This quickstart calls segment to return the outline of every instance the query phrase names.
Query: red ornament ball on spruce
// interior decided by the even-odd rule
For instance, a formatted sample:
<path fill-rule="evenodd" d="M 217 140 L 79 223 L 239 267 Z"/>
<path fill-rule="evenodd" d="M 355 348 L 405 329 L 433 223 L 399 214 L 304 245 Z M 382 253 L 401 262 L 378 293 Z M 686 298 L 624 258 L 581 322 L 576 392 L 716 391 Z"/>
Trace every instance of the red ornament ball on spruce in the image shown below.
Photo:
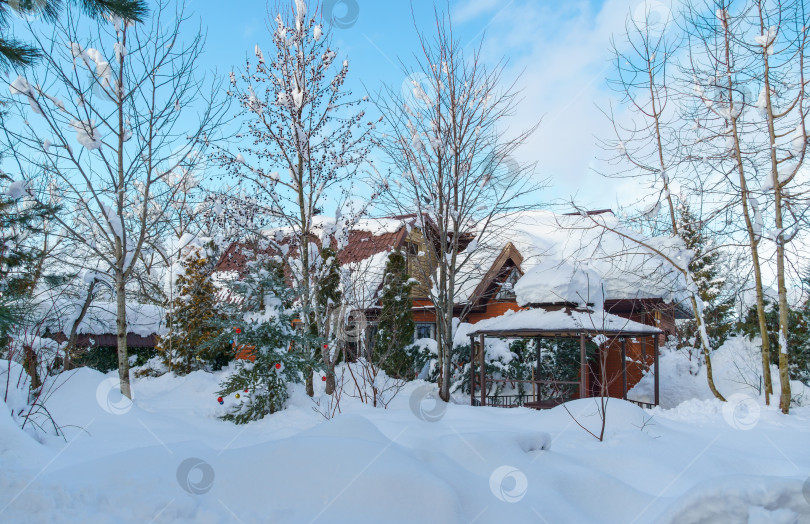
<path fill-rule="evenodd" d="M 282 364 L 278 363 L 276 365 L 275 363 L 275 368 L 277 369 L 281 369 L 281 365 Z"/>
<path fill-rule="evenodd" d="M 247 388 L 243 391 L 246 393 L 248 393 L 248 389 Z"/>
<path fill-rule="evenodd" d="M 322 379 L 322 381 L 326 381 L 326 376 L 323 376 Z"/>
<path fill-rule="evenodd" d="M 323 347 L 323 349 L 328 349 L 328 344 L 324 344 Z"/>
<path fill-rule="evenodd" d="M 221 403 L 223 402 L 223 398 L 222 397 L 218 397 L 217 400 L 217 401 Z"/>
<path fill-rule="evenodd" d="M 241 328 L 237 328 L 239 327 L 235 328 L 235 332 L 238 334 L 242 333 L 241 332 Z"/>

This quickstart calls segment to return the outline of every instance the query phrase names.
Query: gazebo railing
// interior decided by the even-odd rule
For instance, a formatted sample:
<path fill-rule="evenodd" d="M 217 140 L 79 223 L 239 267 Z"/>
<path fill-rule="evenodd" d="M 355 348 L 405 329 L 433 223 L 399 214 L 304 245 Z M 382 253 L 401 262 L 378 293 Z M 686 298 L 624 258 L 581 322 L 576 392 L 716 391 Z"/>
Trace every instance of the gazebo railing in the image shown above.
<path fill-rule="evenodd" d="M 640 401 L 627 398 L 626 401 L 633 403 L 643 408 L 651 409 L 657 406 L 656 405 L 656 404 L 648 402 Z"/>
<path fill-rule="evenodd" d="M 564 395 L 565 386 L 574 386 L 572 393 L 576 392 L 579 388 L 579 381 L 542 380 L 514 379 L 500 379 L 486 378 L 487 384 L 494 383 L 502 383 L 514 385 L 519 384 L 531 384 L 531 390 L 522 393 L 490 394 L 485 394 L 485 405 L 495 407 L 518 407 L 536 405 L 546 405 L 550 406 L 575 397 L 571 395 Z M 555 391 L 555 395 L 542 395 L 542 386 L 552 386 Z M 473 395 L 470 402 L 474 406 L 481 406 L 480 395 Z M 478 383 L 473 386 L 480 386 Z"/>

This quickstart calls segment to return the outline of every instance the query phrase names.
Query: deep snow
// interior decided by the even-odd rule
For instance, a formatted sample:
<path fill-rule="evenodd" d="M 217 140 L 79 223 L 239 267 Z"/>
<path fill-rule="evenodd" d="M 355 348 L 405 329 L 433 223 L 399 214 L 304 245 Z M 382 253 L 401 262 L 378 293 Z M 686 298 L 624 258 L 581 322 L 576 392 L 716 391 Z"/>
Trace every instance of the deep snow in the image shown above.
<path fill-rule="evenodd" d="M 42 444 L 20 429 L 4 404 L 0 409 L 0 522 L 422 522 L 427 523 L 592 522 L 810 522 L 810 484 L 804 484 L 810 474 L 810 407 L 798 408 L 788 417 L 771 407 L 740 415 L 717 401 L 694 399 L 671 409 L 645 410 L 619 400 L 609 400 L 606 440 L 601 443 L 586 433 L 563 408 L 540 411 L 435 404 L 427 395 L 435 386 L 418 381 L 408 385 L 386 409 L 368 407 L 344 394 L 342 415 L 326 422 L 300 387 L 294 387 L 288 409 L 249 425 L 237 426 L 216 419 L 227 408 L 214 401 L 222 372 L 135 379 L 133 405 L 117 397 L 115 376 L 80 368 L 59 378 L 46 406 L 63 427 L 66 438 L 47 437 Z M 567 404 L 579 422 L 593 429 L 599 424 L 593 399 Z"/>

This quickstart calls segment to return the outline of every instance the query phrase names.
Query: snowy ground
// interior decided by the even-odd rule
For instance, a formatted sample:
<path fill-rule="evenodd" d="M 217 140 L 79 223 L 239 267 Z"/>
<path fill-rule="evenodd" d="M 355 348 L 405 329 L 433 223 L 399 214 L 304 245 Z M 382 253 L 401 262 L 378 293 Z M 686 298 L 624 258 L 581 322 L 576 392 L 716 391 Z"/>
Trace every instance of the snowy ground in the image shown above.
<path fill-rule="evenodd" d="M 711 400 L 689 400 L 672 409 L 645 410 L 618 400 L 609 400 L 607 437 L 602 444 L 582 430 L 563 408 L 541 411 L 439 405 L 424 396 L 433 386 L 413 382 L 384 410 L 343 398 L 343 414 L 326 422 L 300 388 L 295 390 L 287 410 L 242 427 L 216 419 L 224 409 L 213 398 L 220 376 L 197 372 L 187 376 L 136 379 L 134 406 L 116 400 L 114 376 L 80 368 L 64 379 L 46 404 L 57 422 L 65 426 L 65 440 L 50 436 L 39 442 L 18 428 L 4 404 L 0 409 L 0 522 L 325 522 L 402 522 L 439 523 L 572 522 L 783 523 L 810 522 L 810 407 L 798 408 L 788 417 L 758 404 L 724 404 Z M 581 423 L 593 429 L 599 424 L 593 400 L 581 400 L 567 405 Z"/>

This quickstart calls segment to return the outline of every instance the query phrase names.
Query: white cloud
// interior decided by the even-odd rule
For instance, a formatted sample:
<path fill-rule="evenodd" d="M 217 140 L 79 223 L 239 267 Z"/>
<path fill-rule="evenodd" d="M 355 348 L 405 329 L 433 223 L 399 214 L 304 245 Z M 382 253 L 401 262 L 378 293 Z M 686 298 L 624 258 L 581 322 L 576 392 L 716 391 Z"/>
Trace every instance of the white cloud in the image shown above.
<path fill-rule="evenodd" d="M 547 191 L 547 196 L 567 200 L 575 194 L 583 205 L 595 207 L 615 207 L 617 199 L 623 203 L 634 199 L 638 194 L 637 184 L 606 179 L 591 170 L 591 166 L 598 166 L 596 159 L 602 156 L 595 137 L 606 137 L 612 132 L 607 119 L 598 108 L 605 108 L 614 95 L 607 89 L 605 79 L 611 73 L 610 50 L 611 35 L 623 33 L 625 18 L 640 4 L 638 0 L 609 0 L 597 7 L 588 2 L 539 3 L 525 0 L 510 2 L 492 21 L 473 19 L 471 13 L 485 14 L 490 3 L 486 0 L 470 0 L 458 7 L 456 12 L 468 15 L 465 31 L 474 34 L 476 23 L 488 23 L 483 52 L 488 63 L 495 63 L 505 56 L 510 57 L 505 78 L 510 79 L 522 74 L 519 85 L 523 99 L 515 116 L 510 124 L 513 129 L 528 127 L 542 118 L 541 126 L 521 153 L 523 160 L 537 162 L 539 175 L 551 178 L 552 187 Z"/>
<path fill-rule="evenodd" d="M 496 7 L 503 5 L 503 2 L 498 0 L 470 0 L 457 6 L 453 13 L 453 20 L 457 23 L 463 23 L 476 18 L 484 14 L 494 11 Z"/>

